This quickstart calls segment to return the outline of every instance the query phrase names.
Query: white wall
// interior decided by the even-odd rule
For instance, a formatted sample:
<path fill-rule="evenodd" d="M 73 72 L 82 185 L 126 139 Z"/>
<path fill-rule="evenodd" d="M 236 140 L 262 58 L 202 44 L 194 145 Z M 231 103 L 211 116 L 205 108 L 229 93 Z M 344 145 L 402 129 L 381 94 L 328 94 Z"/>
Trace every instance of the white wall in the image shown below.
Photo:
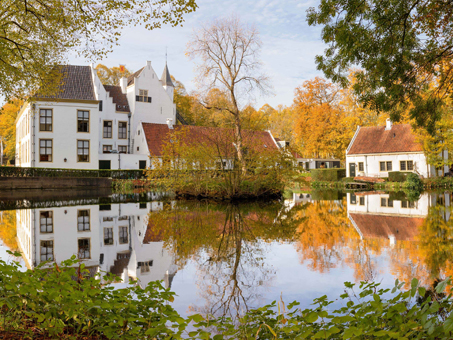
<path fill-rule="evenodd" d="M 350 169 L 350 164 L 353 163 L 356 165 L 356 176 L 360 175 L 374 177 L 388 177 L 388 171 L 380 172 L 380 162 L 392 161 L 392 171 L 400 171 L 400 161 L 412 160 L 414 163 L 414 172 L 416 172 L 425 178 L 435 176 L 435 169 L 429 165 L 429 170 L 428 168 L 425 155 L 422 153 L 399 153 L 397 154 L 387 154 L 365 155 L 347 155 L 346 160 L 347 176 L 351 178 Z M 358 162 L 364 162 L 364 172 L 359 171 Z M 447 172 L 449 167 L 444 167 Z"/>
<path fill-rule="evenodd" d="M 402 208 L 402 201 L 397 200 L 393 200 L 393 207 L 381 206 L 381 198 L 385 199 L 389 199 L 389 194 L 381 194 L 365 195 L 361 196 L 355 195 L 355 204 L 352 203 L 354 200 L 351 193 L 347 193 L 347 209 L 348 213 L 358 213 L 381 214 L 388 214 L 402 216 L 419 216 L 423 217 L 427 215 L 430 205 L 430 194 L 426 193 L 423 193 L 418 201 L 414 203 L 414 208 Z M 363 197 L 363 205 L 360 204 L 360 197 Z"/>
<path fill-rule="evenodd" d="M 150 161 L 148 155 L 144 154 L 145 155 L 135 154 L 104 154 L 100 153 L 99 156 L 99 160 L 109 160 L 111 165 L 111 169 L 139 169 L 139 161 L 146 161 L 146 166 L 149 167 Z"/>
<path fill-rule="evenodd" d="M 136 131 L 140 122 L 161 123 L 165 125 L 167 118 L 172 118 L 174 123 L 176 123 L 176 104 L 173 103 L 173 100 L 163 86 L 159 78 L 153 69 L 149 61 L 140 74 L 139 77 L 135 79 L 134 84 L 127 88 L 127 97 L 132 113 L 132 131 Z M 152 103 L 137 102 L 136 97 L 139 93 L 140 88 L 142 90 L 148 90 L 148 94 L 152 99 Z"/>

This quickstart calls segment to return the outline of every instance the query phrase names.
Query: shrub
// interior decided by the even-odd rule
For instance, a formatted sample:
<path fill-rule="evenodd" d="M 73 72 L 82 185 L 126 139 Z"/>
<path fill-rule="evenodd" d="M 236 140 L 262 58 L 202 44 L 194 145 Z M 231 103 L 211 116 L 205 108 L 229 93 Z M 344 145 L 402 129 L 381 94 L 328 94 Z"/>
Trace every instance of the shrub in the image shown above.
<path fill-rule="evenodd" d="M 22 177 L 44 177 L 79 178 L 106 177 L 110 177 L 116 179 L 137 179 L 144 176 L 144 170 L 113 170 L 95 169 L 91 170 L 77 169 L 42 168 L 30 168 L 20 167 L 0 166 L 0 177 L 11 177 L 15 178 Z"/>
<path fill-rule="evenodd" d="M 342 168 L 336 168 L 332 169 L 314 169 L 310 170 L 312 180 L 317 181 L 338 181 L 345 177 L 346 177 L 346 169 Z"/>
<path fill-rule="evenodd" d="M 407 176 L 405 186 L 406 188 L 417 189 L 423 189 L 423 184 L 420 178 L 417 174 L 413 173 L 411 173 Z"/>
<path fill-rule="evenodd" d="M 408 175 L 412 173 L 404 172 L 395 171 L 393 172 L 389 172 L 388 174 L 388 178 L 390 182 L 405 182 L 407 178 Z"/>
<path fill-rule="evenodd" d="M 358 286 L 345 282 L 345 293 L 340 296 L 343 301 L 338 309 L 332 311 L 331 302 L 325 295 L 315 300 L 311 308 L 298 308 L 299 303 L 295 302 L 286 305 L 281 301 L 248 311 L 237 320 L 225 317 L 193 315 L 186 318 L 181 317 L 170 305 L 174 294 L 163 288 L 159 282 L 151 282 L 143 289 L 136 285 L 118 289 L 102 284 L 99 278 L 90 277 L 81 265 L 74 258 L 63 263 L 61 267 L 55 264 L 49 269 L 39 268 L 22 272 L 17 263 L 10 264 L 0 261 L 0 307 L 2 311 L 0 329 L 3 338 L 14 339 L 58 339 L 235 339 L 362 339 L 450 339 L 453 330 L 452 297 L 444 292 L 451 283 L 450 278 L 440 282 L 430 291 L 419 285 L 418 280 L 413 279 L 408 290 L 403 289 L 404 283 L 397 280 L 393 289 L 382 289 L 379 284 L 362 282 Z M 194 322 L 189 330 L 188 324 Z M 71 267 L 79 264 L 79 268 Z"/>

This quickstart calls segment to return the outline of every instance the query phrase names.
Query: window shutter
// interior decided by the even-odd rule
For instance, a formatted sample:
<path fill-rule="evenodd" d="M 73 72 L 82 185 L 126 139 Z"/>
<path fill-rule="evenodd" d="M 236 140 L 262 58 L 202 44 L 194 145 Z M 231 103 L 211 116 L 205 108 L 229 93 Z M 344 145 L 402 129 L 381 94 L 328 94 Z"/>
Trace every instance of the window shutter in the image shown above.
<path fill-rule="evenodd" d="M 152 102 L 152 98 L 150 97 L 148 97 L 148 103 L 151 103 Z"/>
<path fill-rule="evenodd" d="M 136 97 L 136 101 L 140 101 L 140 96 L 137 95 Z"/>

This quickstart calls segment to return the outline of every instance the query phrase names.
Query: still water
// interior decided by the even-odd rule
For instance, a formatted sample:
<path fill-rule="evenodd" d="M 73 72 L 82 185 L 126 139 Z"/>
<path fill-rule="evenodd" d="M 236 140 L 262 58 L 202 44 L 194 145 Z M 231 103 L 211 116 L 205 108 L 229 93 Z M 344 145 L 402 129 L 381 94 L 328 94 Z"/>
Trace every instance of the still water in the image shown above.
<path fill-rule="evenodd" d="M 424 193 L 415 201 L 410 201 L 401 193 L 370 192 L 356 194 L 324 191 L 290 194 L 285 200 L 263 203 L 243 203 L 235 205 L 194 201 L 175 201 L 153 193 L 131 196 L 114 195 L 109 197 L 63 200 L 17 201 L 18 209 L 0 211 L 0 256 L 8 260 L 6 249 L 19 250 L 22 254 L 21 262 L 24 268 L 33 268 L 43 261 L 61 261 L 75 255 L 82 259 L 93 274 L 99 271 L 114 273 L 126 281 L 130 278 L 137 279 L 142 287 L 152 280 L 163 280 L 164 284 L 177 294 L 173 307 L 182 315 L 196 313 L 228 314 L 233 316 L 249 308 L 257 307 L 282 298 L 287 302 L 298 301 L 306 308 L 314 298 L 327 294 L 330 299 L 334 299 L 344 292 L 343 282 L 376 281 L 387 287 L 393 285 L 395 278 L 408 282 L 415 276 L 428 288 L 436 280 L 453 274 L 453 227 L 450 218 L 451 193 Z"/>

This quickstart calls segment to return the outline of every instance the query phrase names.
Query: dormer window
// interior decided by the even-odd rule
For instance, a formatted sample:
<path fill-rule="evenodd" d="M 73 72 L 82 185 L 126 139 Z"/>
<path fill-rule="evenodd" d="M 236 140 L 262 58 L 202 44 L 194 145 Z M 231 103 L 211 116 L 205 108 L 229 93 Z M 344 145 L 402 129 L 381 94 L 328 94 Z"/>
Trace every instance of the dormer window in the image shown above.
<path fill-rule="evenodd" d="M 151 103 L 151 97 L 148 97 L 148 90 L 144 90 L 140 89 L 139 91 L 139 95 L 137 96 L 136 97 L 136 101 L 141 102 L 147 102 Z"/>

